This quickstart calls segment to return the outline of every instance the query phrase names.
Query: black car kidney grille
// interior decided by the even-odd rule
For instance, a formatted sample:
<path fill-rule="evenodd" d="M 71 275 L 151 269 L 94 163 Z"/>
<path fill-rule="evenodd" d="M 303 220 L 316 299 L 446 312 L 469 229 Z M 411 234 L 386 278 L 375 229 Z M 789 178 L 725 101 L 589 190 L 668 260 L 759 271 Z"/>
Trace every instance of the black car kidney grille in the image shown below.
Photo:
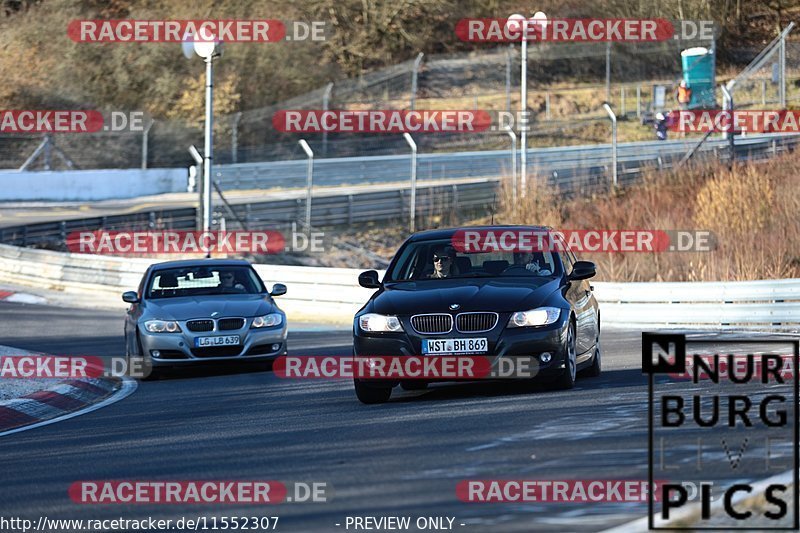
<path fill-rule="evenodd" d="M 204 332 L 213 331 L 214 327 L 214 323 L 213 320 L 191 320 L 187 322 L 187 327 L 190 331 L 195 332 Z"/>
<path fill-rule="evenodd" d="M 453 318 L 450 314 L 425 314 L 412 316 L 411 323 L 415 331 L 422 334 L 436 334 L 447 333 L 452 330 Z"/>
<path fill-rule="evenodd" d="M 218 321 L 218 329 L 221 331 L 237 330 L 243 328 L 245 321 L 243 318 L 224 318 L 219 320 Z"/>
<path fill-rule="evenodd" d="M 479 332 L 488 331 L 494 328 L 498 321 L 498 314 L 491 312 L 477 312 L 475 313 L 462 313 L 456 316 L 456 329 L 460 332 Z"/>

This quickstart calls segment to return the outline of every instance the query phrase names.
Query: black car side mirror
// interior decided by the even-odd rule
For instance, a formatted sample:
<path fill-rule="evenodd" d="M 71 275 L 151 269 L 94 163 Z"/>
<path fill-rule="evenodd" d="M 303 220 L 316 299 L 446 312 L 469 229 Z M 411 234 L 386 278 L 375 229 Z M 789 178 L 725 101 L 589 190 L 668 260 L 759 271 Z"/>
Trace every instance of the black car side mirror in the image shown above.
<path fill-rule="evenodd" d="M 365 288 L 372 289 L 381 287 L 377 271 L 373 270 L 368 270 L 360 274 L 358 278 L 359 285 Z"/>
<path fill-rule="evenodd" d="M 572 272 L 569 276 L 569 280 L 583 280 L 596 276 L 596 266 L 593 262 L 587 261 L 575 261 Z"/>
<path fill-rule="evenodd" d="M 138 294 L 134 291 L 128 291 L 122 294 L 122 300 L 127 303 L 134 304 L 139 303 L 139 299 Z"/>
<path fill-rule="evenodd" d="M 274 297 L 279 296 L 286 294 L 287 290 L 287 287 L 283 284 L 279 283 L 275 283 L 272 288 L 272 291 L 270 292 L 270 296 Z"/>

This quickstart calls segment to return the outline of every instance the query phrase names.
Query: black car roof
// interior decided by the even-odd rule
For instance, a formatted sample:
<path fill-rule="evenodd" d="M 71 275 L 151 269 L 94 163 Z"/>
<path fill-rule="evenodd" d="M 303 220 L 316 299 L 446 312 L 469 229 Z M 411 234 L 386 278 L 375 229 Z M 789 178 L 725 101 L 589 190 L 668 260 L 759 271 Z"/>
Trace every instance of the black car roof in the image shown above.
<path fill-rule="evenodd" d="M 447 238 L 451 238 L 459 231 L 463 231 L 467 230 L 472 231 L 477 230 L 481 231 L 492 230 L 498 231 L 509 230 L 542 231 L 550 230 L 553 228 L 546 226 L 507 225 L 485 225 L 483 226 L 468 226 L 421 231 L 413 234 L 408 239 L 409 242 L 414 242 Z"/>
<path fill-rule="evenodd" d="M 179 260 L 157 263 L 150 266 L 150 269 L 157 270 L 172 268 L 203 267 L 245 266 L 251 266 L 250 262 L 240 259 L 212 259 L 207 258 L 203 259 L 197 259 Z"/>

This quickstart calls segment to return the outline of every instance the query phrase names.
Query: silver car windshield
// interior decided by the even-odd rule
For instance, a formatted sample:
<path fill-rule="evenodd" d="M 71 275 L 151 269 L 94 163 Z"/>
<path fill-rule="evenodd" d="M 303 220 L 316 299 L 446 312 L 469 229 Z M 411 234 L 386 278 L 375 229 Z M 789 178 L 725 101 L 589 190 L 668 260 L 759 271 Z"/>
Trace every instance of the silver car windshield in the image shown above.
<path fill-rule="evenodd" d="M 216 267 L 199 266 L 157 270 L 152 274 L 147 291 L 147 298 L 154 299 L 190 296 L 244 294 L 257 294 L 265 291 L 264 287 L 254 270 L 245 266 L 224 266 Z"/>

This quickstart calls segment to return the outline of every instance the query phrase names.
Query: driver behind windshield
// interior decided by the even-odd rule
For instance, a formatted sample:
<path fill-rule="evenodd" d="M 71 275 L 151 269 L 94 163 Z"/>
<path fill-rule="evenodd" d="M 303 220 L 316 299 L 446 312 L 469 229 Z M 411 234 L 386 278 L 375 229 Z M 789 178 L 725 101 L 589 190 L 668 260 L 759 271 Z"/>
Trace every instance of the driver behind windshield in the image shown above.
<path fill-rule="evenodd" d="M 438 278 L 440 279 L 452 277 L 455 273 L 454 265 L 455 255 L 455 250 L 450 246 L 435 249 L 432 258 L 434 270 L 428 277 L 432 279 Z"/>
<path fill-rule="evenodd" d="M 540 252 L 535 253 L 527 252 L 523 252 L 515 255 L 515 264 L 520 265 L 524 265 L 525 269 L 536 275 L 543 276 L 548 276 L 552 275 L 552 272 L 542 253 Z"/>
<path fill-rule="evenodd" d="M 221 282 L 219 286 L 224 292 L 246 292 L 246 287 L 241 283 L 237 283 L 235 275 L 233 271 L 221 271 L 219 275 Z"/>

